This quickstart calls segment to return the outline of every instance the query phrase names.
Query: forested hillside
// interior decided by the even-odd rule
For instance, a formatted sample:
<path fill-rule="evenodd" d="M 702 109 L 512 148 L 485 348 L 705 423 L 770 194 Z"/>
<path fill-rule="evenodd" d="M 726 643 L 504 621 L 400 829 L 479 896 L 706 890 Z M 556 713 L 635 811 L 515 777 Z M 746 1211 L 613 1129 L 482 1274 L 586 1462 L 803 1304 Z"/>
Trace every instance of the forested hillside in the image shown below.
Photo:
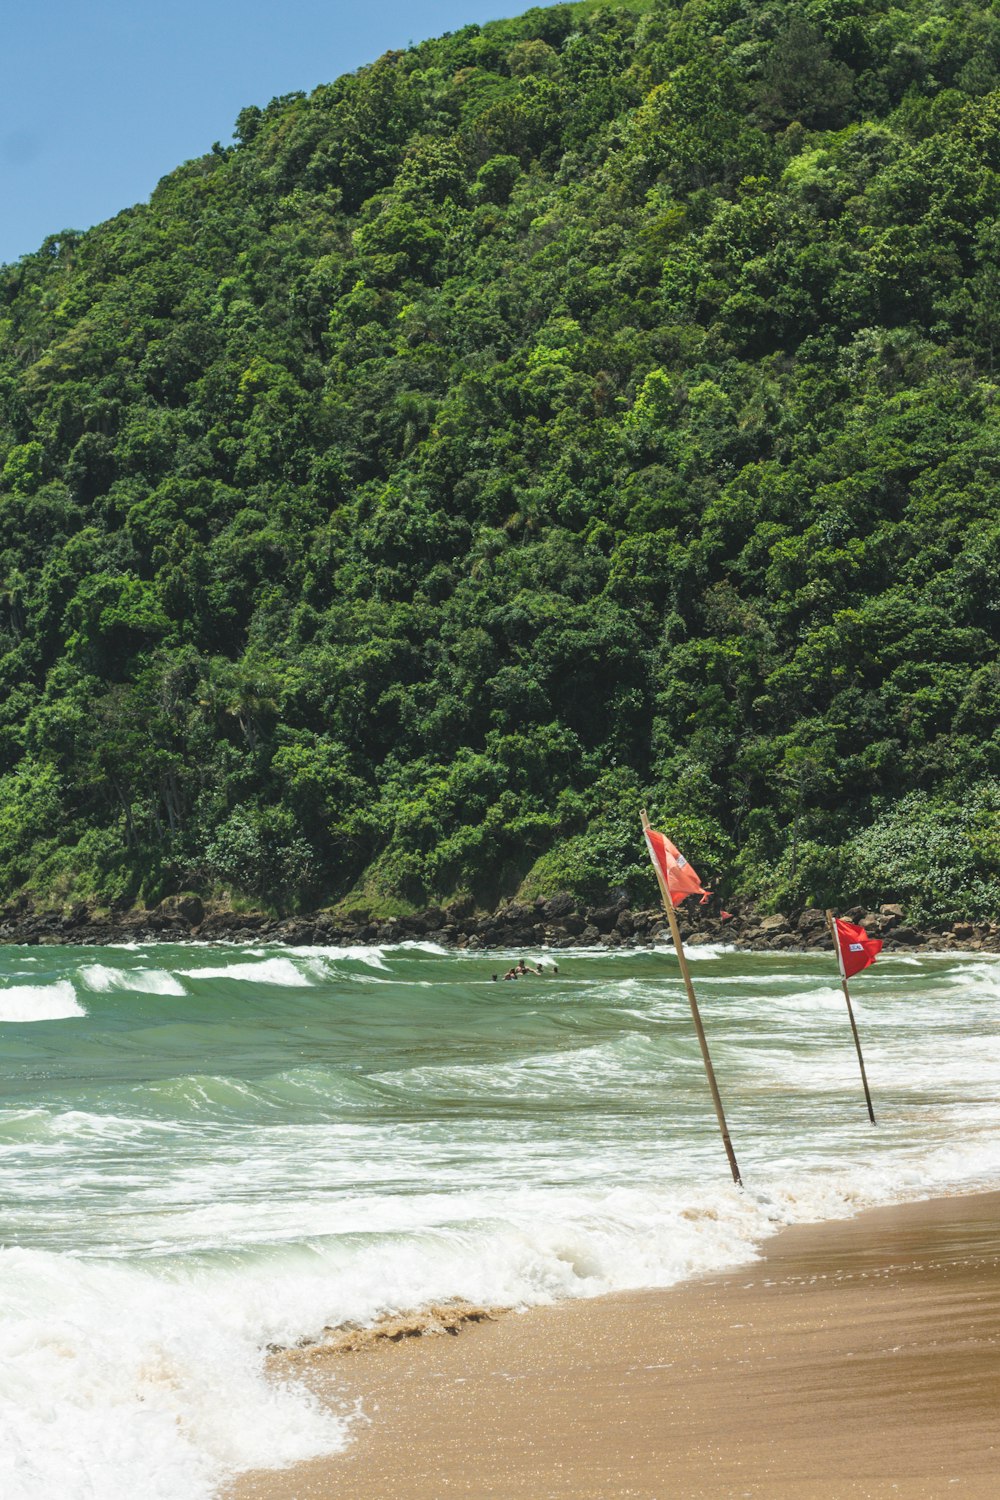
<path fill-rule="evenodd" d="M 85 234 L 59 233 L 0 277 L 0 899 L 26 889 L 38 903 L 148 901 L 183 889 L 291 910 L 346 899 L 390 911 L 466 893 L 485 904 L 514 893 L 652 894 L 637 825 L 642 804 L 723 891 L 791 903 L 902 898 L 916 915 L 992 916 L 1000 903 L 1000 17 L 994 4 L 893 0 L 636 0 L 635 8 L 560 5 L 385 56 L 353 76 L 240 113 L 234 142 L 176 170 L 144 204 Z"/>

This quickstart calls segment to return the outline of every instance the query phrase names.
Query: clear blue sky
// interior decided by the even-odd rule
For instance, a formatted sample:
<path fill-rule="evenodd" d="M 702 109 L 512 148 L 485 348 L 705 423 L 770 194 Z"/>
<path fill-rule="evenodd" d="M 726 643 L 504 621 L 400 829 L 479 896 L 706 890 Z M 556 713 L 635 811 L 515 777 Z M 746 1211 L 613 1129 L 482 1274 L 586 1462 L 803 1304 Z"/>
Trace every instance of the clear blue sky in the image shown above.
<path fill-rule="evenodd" d="M 51 0 L 44 6 L 21 2 L 5 7 L 3 45 L 4 79 L 0 95 L 0 262 L 10 262 L 38 247 L 47 235 L 67 228 L 84 229 L 149 196 L 160 177 L 184 161 L 205 153 L 215 140 L 228 144 L 239 109 L 300 88 L 306 92 L 393 49 L 477 22 L 523 13 L 532 0 L 269 0 L 91 0 Z"/>

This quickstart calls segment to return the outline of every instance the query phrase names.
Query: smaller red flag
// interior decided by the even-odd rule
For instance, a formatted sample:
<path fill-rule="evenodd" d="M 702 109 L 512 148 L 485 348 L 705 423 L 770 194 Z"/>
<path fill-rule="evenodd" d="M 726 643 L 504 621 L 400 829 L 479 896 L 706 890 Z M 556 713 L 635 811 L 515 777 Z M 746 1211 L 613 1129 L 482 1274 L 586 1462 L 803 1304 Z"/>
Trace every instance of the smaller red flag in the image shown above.
<path fill-rule="evenodd" d="M 699 893 L 702 897 L 702 905 L 708 898 L 709 892 L 703 887 L 697 874 L 672 842 L 661 833 L 651 828 L 645 828 L 645 835 L 652 862 L 664 879 L 672 903 L 675 907 L 690 895 Z"/>
<path fill-rule="evenodd" d="M 845 979 L 850 977 L 874 963 L 883 946 L 881 940 L 869 938 L 867 932 L 863 927 L 835 918 L 834 923 L 837 941 L 838 957 L 842 975 Z"/>

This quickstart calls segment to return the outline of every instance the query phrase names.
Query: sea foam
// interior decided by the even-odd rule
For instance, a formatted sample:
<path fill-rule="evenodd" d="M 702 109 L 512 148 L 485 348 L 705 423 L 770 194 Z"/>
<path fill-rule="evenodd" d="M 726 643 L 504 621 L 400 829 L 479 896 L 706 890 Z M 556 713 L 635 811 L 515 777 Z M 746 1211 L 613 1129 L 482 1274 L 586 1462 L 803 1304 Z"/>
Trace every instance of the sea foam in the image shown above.
<path fill-rule="evenodd" d="M 314 981 L 304 973 L 288 958 L 276 957 L 253 962 L 237 962 L 223 966 L 191 968 L 178 971 L 185 976 L 197 980 L 215 979 L 264 984 L 281 987 L 309 987 Z"/>
<path fill-rule="evenodd" d="M 178 978 L 162 969 L 138 969 L 118 968 L 102 964 L 93 964 L 82 967 L 80 971 L 81 982 L 90 990 L 97 993 L 119 991 L 149 994 L 182 995 L 186 993 L 184 985 Z"/>
<path fill-rule="evenodd" d="M 47 985 L 16 985 L 0 989 L 0 1022 L 28 1023 L 63 1019 L 86 1016 L 86 1011 L 79 1001 L 72 983 L 64 979 Z"/>
<path fill-rule="evenodd" d="M 229 1278 L 193 1277 L 174 1280 L 132 1267 L 88 1262 L 38 1251 L 0 1250 L 0 1491 L 6 1500 L 133 1500 L 207 1500 L 227 1473 L 256 1465 L 278 1466 L 342 1446 L 346 1423 L 322 1411 L 302 1388 L 269 1384 L 255 1322 L 257 1288 Z M 271 1319 L 273 1334 L 281 1335 L 280 1319 Z"/>
<path fill-rule="evenodd" d="M 382 970 L 388 969 L 384 955 L 392 950 L 381 946 L 365 945 L 348 945 L 344 946 L 311 946 L 291 947 L 287 950 L 290 954 L 309 960 L 327 960 L 344 963 L 360 963 L 366 966 Z M 437 951 L 428 946 L 424 951 Z"/>

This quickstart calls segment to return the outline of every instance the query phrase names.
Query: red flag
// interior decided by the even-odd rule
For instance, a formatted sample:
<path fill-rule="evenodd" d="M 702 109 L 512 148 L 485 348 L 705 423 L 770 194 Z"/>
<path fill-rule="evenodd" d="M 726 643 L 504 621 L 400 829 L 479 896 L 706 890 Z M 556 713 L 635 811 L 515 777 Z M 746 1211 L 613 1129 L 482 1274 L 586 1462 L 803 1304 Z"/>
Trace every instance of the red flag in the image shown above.
<path fill-rule="evenodd" d="M 672 842 L 661 833 L 651 828 L 645 828 L 645 835 L 652 862 L 661 875 L 675 907 L 690 895 L 699 893 L 702 897 L 701 905 L 707 900 L 709 893 L 702 885 L 697 874 Z"/>
<path fill-rule="evenodd" d="M 835 917 L 834 924 L 837 941 L 838 956 L 842 975 L 845 979 L 850 977 L 874 963 L 883 946 L 881 940 L 869 938 L 864 928 Z"/>

